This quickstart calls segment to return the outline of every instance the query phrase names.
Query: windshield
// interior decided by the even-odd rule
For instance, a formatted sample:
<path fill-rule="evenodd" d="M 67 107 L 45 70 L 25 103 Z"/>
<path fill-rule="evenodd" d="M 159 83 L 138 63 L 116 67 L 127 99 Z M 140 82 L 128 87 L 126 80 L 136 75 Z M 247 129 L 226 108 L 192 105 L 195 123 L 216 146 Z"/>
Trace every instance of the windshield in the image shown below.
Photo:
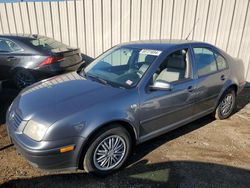
<path fill-rule="evenodd" d="M 146 49 L 137 49 L 131 48 L 117 47 L 108 51 L 102 55 L 90 64 L 85 68 L 85 74 L 87 78 L 89 77 L 97 80 L 104 83 L 119 87 L 131 88 L 137 85 L 138 83 L 150 66 L 160 54 L 161 51 Z"/>

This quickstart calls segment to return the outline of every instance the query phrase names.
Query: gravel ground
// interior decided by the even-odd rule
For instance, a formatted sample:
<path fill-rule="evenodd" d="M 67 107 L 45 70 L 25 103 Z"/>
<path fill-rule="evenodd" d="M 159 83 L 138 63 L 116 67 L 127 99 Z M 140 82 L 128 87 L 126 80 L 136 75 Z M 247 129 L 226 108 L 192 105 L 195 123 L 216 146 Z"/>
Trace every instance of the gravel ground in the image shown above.
<path fill-rule="evenodd" d="M 250 187 L 250 89 L 245 89 L 238 98 L 238 103 L 237 112 L 227 120 L 219 121 L 215 120 L 209 116 L 205 117 L 176 130 L 159 137 L 136 147 L 134 152 L 129 161 L 127 167 L 112 175 L 105 178 L 98 178 L 85 173 L 82 171 L 73 172 L 69 171 L 62 173 L 50 173 L 36 169 L 29 165 L 23 157 L 17 153 L 14 147 L 10 145 L 7 136 L 5 125 L 0 125 L 0 187 L 22 187 L 26 188 L 33 187 L 45 188 L 52 187 L 141 187 L 210 187 Z M 3 111 L 9 104 L 9 100 L 5 100 L 5 93 L 0 96 Z M 16 93 L 12 91 L 6 91 L 6 95 L 14 97 Z M 5 112 L 1 112 L 1 122 L 4 122 L 3 113 Z"/>

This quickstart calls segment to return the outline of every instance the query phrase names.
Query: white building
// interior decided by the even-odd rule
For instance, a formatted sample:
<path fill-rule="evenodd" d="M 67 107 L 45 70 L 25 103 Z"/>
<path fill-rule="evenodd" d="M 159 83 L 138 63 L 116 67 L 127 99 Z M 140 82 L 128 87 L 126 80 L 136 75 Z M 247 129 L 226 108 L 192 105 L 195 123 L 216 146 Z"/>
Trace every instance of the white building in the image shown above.
<path fill-rule="evenodd" d="M 77 46 L 81 48 L 82 52 L 92 57 L 96 57 L 101 53 L 111 47 L 119 43 L 134 40 L 167 38 L 184 39 L 192 29 L 196 21 L 196 27 L 188 39 L 192 40 L 205 41 L 214 44 L 235 57 L 243 58 L 245 64 L 247 80 L 250 82 L 250 15 L 249 4 L 250 0 L 70 0 L 68 1 L 34 2 L 0 3 L 0 33 L 28 33 L 39 34 L 49 36 L 68 44 L 72 46 Z"/>

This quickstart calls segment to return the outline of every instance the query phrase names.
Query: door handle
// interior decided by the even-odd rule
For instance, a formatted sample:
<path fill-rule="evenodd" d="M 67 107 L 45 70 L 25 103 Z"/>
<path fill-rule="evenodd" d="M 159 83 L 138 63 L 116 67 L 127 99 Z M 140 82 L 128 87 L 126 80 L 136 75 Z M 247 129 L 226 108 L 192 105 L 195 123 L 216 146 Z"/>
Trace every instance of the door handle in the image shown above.
<path fill-rule="evenodd" d="M 225 75 L 221 75 L 220 79 L 223 81 L 225 80 Z"/>
<path fill-rule="evenodd" d="M 187 90 L 189 91 L 187 92 L 192 92 L 194 90 L 193 86 L 188 86 Z"/>
<path fill-rule="evenodd" d="M 7 56 L 7 61 L 16 60 L 17 58 L 13 56 L 9 56 L 8 58 Z"/>

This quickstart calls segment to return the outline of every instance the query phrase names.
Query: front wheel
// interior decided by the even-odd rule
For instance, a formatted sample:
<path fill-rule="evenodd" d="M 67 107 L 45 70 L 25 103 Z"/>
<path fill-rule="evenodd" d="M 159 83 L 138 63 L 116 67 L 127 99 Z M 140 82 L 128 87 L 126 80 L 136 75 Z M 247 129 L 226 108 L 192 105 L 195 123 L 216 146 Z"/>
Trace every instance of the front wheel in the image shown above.
<path fill-rule="evenodd" d="M 91 141 L 86 153 L 84 157 L 83 163 L 84 169 L 88 172 L 93 173 L 97 175 L 104 176 L 109 174 L 122 167 L 126 161 L 131 151 L 132 144 L 130 135 L 126 129 L 118 125 L 114 125 L 100 131 L 94 137 Z"/>
<path fill-rule="evenodd" d="M 226 92 L 225 93 L 222 97 L 216 109 L 215 114 L 215 118 L 221 120 L 228 118 L 233 112 L 235 108 L 236 104 L 236 95 L 234 90 L 232 89 L 231 89 Z"/>

